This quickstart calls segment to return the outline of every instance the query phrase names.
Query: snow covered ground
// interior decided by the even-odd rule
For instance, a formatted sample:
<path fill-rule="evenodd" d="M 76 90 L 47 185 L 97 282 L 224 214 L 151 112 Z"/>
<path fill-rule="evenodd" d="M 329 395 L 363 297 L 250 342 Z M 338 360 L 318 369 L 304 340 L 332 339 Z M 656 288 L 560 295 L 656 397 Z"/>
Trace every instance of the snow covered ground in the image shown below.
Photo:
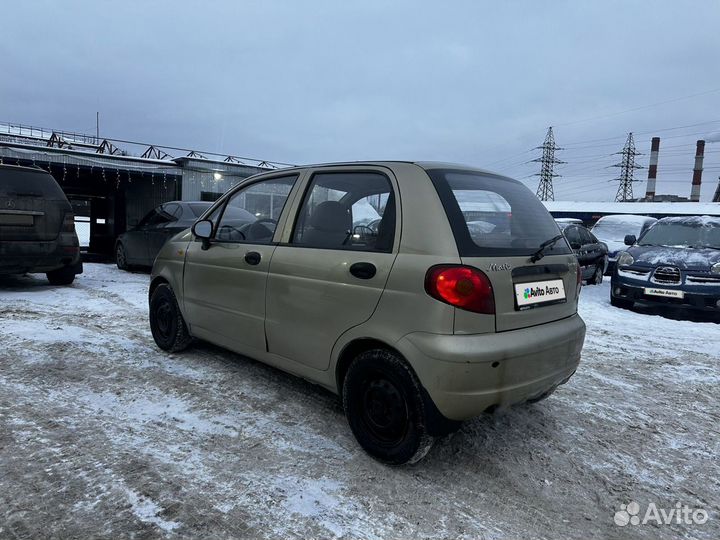
<path fill-rule="evenodd" d="M 206 344 L 198 344 L 184 353 L 168 355 L 155 347 L 148 328 L 146 303 L 147 275 L 122 272 L 109 265 L 87 264 L 72 287 L 50 287 L 42 276 L 0 278 L 0 538 L 76 537 L 135 538 L 173 537 L 524 538 L 717 538 L 720 534 L 720 404 L 720 326 L 712 322 L 672 320 L 649 312 L 637 313 L 610 308 L 608 284 L 582 289 L 581 312 L 589 327 L 583 361 L 575 377 L 545 402 L 504 411 L 468 422 L 456 435 L 438 442 L 423 462 L 411 467 L 389 468 L 370 459 L 355 443 L 335 396 L 273 369 Z M 710 521 L 701 525 L 614 525 L 613 514 L 630 501 L 670 509 L 678 502 L 709 511 Z"/>

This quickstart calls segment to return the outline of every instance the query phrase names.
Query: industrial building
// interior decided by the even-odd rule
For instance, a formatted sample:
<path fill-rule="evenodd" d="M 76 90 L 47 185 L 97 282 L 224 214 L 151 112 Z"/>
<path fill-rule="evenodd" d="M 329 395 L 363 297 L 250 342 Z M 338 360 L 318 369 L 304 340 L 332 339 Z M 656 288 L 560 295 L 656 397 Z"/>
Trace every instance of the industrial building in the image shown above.
<path fill-rule="evenodd" d="M 79 235 L 87 239 L 84 248 L 90 255 L 111 256 L 116 237 L 138 222 L 146 213 L 159 204 L 172 200 L 214 200 L 238 182 L 256 173 L 289 165 L 284 164 L 170 147 L 151 145 L 16 124 L 0 124 L 0 163 L 39 167 L 50 172 L 63 189 L 74 208 Z M 79 234 L 82 227 L 90 228 L 83 234 Z"/>

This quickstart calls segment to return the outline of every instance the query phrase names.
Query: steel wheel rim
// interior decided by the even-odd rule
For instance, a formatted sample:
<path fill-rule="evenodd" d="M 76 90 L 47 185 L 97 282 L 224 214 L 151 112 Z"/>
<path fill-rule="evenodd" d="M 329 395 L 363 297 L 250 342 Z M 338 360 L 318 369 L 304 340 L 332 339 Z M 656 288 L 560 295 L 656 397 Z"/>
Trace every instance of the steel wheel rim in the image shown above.
<path fill-rule="evenodd" d="M 402 393 L 392 381 L 381 376 L 375 376 L 366 381 L 361 398 L 362 409 L 361 414 L 362 422 L 367 431 L 381 444 L 385 446 L 393 446 L 399 443 L 406 435 L 410 420 L 405 399 Z"/>

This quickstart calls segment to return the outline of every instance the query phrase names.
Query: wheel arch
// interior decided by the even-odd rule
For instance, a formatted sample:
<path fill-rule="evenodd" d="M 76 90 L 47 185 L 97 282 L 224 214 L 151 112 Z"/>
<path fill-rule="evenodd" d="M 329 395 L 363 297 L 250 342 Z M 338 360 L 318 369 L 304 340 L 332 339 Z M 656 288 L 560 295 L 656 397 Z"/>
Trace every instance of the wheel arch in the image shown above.
<path fill-rule="evenodd" d="M 428 433 L 434 436 L 443 436 L 458 429 L 461 423 L 447 418 L 440 413 L 432 399 L 420 380 L 412 365 L 398 349 L 376 338 L 360 337 L 351 341 L 344 346 L 338 356 L 335 368 L 335 377 L 338 395 L 342 401 L 342 390 L 345 377 L 352 360 L 360 354 L 373 349 L 385 349 L 398 356 L 406 365 L 418 381 L 422 398 L 424 403 Z"/>

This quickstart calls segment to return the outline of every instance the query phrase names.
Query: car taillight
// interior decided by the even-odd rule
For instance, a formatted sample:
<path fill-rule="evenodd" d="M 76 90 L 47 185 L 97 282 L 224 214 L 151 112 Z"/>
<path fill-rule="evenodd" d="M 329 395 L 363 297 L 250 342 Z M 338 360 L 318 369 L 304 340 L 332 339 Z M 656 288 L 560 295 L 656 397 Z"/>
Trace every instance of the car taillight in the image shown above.
<path fill-rule="evenodd" d="M 74 214 L 70 213 L 65 213 L 62 228 L 62 232 L 70 232 L 74 233 L 75 229 Z"/>
<path fill-rule="evenodd" d="M 578 291 L 580 290 L 582 282 L 582 275 L 581 268 L 579 264 L 577 264 L 576 267 L 576 284 Z"/>
<path fill-rule="evenodd" d="M 425 281 L 425 290 L 431 297 L 461 309 L 486 314 L 495 314 L 495 307 L 493 290 L 489 278 L 481 271 L 473 267 L 458 265 L 441 265 L 432 267 L 427 271 Z"/>

